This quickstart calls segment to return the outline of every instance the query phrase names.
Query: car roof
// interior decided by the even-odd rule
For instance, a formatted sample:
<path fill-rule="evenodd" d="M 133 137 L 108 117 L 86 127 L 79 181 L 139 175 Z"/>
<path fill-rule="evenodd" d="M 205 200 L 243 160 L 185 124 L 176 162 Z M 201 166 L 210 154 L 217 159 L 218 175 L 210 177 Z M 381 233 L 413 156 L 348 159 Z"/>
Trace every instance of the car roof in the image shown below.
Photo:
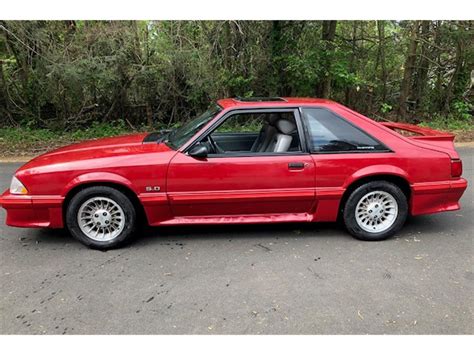
<path fill-rule="evenodd" d="M 333 105 L 338 104 L 333 101 L 326 99 L 313 98 L 303 97 L 263 97 L 241 98 L 227 98 L 218 100 L 216 103 L 224 109 L 232 108 L 247 107 L 245 108 L 254 107 L 291 107 L 305 105 Z"/>

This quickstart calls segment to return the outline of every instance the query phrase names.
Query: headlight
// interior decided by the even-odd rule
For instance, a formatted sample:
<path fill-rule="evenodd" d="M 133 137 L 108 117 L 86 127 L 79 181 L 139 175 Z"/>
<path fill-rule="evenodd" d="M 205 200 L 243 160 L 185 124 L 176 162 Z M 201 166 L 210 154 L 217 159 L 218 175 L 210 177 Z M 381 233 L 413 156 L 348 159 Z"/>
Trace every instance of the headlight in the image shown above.
<path fill-rule="evenodd" d="M 18 194 L 23 195 L 28 193 L 28 191 L 24 185 L 14 176 L 12 179 L 10 187 L 10 193 L 13 194 Z"/>

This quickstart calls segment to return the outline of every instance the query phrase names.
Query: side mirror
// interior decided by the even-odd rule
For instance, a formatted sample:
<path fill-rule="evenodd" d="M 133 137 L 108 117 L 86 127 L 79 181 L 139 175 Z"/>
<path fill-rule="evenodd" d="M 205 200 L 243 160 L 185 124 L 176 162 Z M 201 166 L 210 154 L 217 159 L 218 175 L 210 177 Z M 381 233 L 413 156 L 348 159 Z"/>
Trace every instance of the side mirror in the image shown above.
<path fill-rule="evenodd" d="M 189 155 L 195 158 L 206 158 L 208 155 L 208 150 L 206 146 L 204 145 L 199 145 L 195 145 L 195 146 L 189 150 Z"/>

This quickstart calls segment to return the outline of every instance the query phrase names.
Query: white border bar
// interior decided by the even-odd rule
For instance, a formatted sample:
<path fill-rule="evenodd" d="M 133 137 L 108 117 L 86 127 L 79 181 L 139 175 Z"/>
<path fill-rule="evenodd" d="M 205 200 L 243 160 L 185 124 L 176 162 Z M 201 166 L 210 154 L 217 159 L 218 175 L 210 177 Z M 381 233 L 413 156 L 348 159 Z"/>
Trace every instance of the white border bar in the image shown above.
<path fill-rule="evenodd" d="M 82 19 L 86 20 L 100 19 L 117 20 L 124 19 L 147 20 L 163 20 L 167 19 L 182 20 L 192 20 L 201 19 L 214 20 L 231 19 L 252 20 L 273 19 L 290 20 L 324 19 L 351 20 L 386 19 L 395 20 L 426 19 L 465 20 L 474 15 L 474 2 L 466 0 L 428 0 L 424 1 L 408 0 L 132 0 L 21 0 L 11 1 L 3 0 L 0 9 L 0 19 L 6 20 L 49 19 Z"/>

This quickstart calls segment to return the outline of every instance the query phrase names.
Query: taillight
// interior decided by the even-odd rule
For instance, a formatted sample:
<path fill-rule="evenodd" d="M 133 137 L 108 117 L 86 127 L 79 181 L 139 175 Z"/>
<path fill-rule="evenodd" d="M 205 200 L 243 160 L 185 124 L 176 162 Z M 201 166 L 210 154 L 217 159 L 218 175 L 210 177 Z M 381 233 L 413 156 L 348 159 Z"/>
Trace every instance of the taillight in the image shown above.
<path fill-rule="evenodd" d="M 452 159 L 451 162 L 451 176 L 454 177 L 460 177 L 462 174 L 462 161 L 459 159 Z"/>

